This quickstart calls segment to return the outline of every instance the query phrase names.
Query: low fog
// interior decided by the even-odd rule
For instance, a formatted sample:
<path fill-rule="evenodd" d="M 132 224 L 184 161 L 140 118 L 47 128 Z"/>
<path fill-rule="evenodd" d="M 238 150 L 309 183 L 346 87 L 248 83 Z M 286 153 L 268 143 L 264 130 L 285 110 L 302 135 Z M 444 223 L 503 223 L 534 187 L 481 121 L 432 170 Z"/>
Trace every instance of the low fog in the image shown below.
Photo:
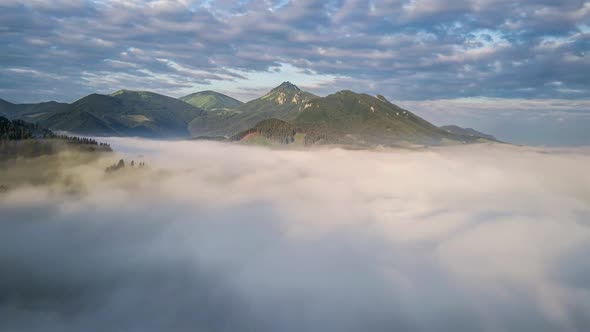
<path fill-rule="evenodd" d="M 145 161 L 149 167 L 105 173 L 104 166 L 119 160 L 117 155 L 82 166 L 62 166 L 63 182 L 17 187 L 0 194 L 0 331 L 335 331 L 588 331 L 590 325 L 590 149 L 549 149 L 494 145 L 480 145 L 412 150 L 349 151 L 341 149 L 281 150 L 208 142 L 170 142 L 112 138 L 109 143 L 127 160 Z"/>

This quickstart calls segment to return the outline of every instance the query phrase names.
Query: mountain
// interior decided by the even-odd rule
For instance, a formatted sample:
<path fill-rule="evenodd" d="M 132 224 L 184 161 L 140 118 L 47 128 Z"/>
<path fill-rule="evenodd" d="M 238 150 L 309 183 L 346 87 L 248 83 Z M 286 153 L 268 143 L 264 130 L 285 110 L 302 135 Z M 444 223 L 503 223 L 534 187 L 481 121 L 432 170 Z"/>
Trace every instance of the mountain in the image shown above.
<path fill-rule="evenodd" d="M 267 119 L 261 121 L 251 128 L 235 135 L 228 140 L 233 141 L 238 141 L 248 143 L 253 143 L 267 145 L 274 144 L 272 143 L 286 144 L 295 143 L 298 132 L 297 134 L 297 128 L 291 124 L 282 120 L 276 119 Z"/>
<path fill-rule="evenodd" d="M 44 127 L 88 135 L 111 136 L 176 137 L 197 136 L 201 139 L 232 140 L 252 140 L 267 143 L 333 144 L 365 147 L 379 145 L 440 145 L 498 141 L 492 136 L 480 133 L 472 129 L 453 126 L 438 127 L 407 110 L 401 108 L 379 95 L 375 96 L 345 90 L 324 97 L 320 97 L 302 90 L 290 82 L 284 82 L 263 96 L 243 104 L 233 98 L 211 91 L 200 92 L 177 99 L 145 91 L 120 90 L 110 95 L 91 94 L 69 105 L 54 102 L 16 105 L 0 99 L 0 112 L 8 117 L 31 119 Z M 189 102 L 204 106 L 207 110 L 189 104 Z M 237 107 L 230 109 L 223 106 Z"/>
<path fill-rule="evenodd" d="M 3 116 L 9 119 L 14 119 L 18 118 L 32 122 L 36 122 L 44 117 L 67 110 L 69 104 L 52 101 L 39 103 L 27 104 L 13 104 L 0 98 L 0 116 Z"/>
<path fill-rule="evenodd" d="M 213 119 L 211 118 L 207 119 L 199 118 L 190 123 L 190 131 L 195 135 L 231 135 L 250 128 L 262 120 L 273 118 L 288 121 L 294 120 L 303 109 L 305 104 L 310 100 L 319 97 L 311 93 L 302 90 L 290 82 L 284 82 L 261 97 L 243 104 L 235 109 L 233 114 L 221 118 Z"/>
<path fill-rule="evenodd" d="M 494 136 L 482 133 L 472 128 L 464 128 L 454 125 L 448 125 L 446 126 L 441 126 L 440 128 L 448 132 L 453 134 L 471 137 L 480 138 L 487 140 L 494 141 L 498 141 Z"/>
<path fill-rule="evenodd" d="M 179 98 L 179 99 L 196 107 L 212 112 L 225 112 L 230 111 L 242 105 L 243 102 L 226 95 L 213 91 L 208 90 L 195 93 Z"/>
<path fill-rule="evenodd" d="M 403 145 L 410 144 L 433 145 L 470 142 L 471 138 L 455 135 L 437 127 L 409 111 L 401 108 L 379 95 L 375 97 L 365 94 L 361 94 L 346 90 L 321 98 L 317 98 L 306 103 L 300 114 L 293 120 L 294 124 L 306 133 L 305 144 L 341 144 L 364 145 Z"/>
<path fill-rule="evenodd" d="M 475 135 L 441 129 L 409 111 L 389 102 L 383 95 L 373 96 L 345 90 L 323 97 L 319 97 L 304 91 L 289 82 L 285 82 L 265 95 L 242 105 L 234 110 L 232 115 L 221 117 L 198 117 L 190 123 L 190 131 L 201 136 L 214 136 L 222 135 L 231 136 L 231 140 L 254 141 L 265 144 L 272 143 L 297 142 L 308 146 L 315 144 L 331 144 L 361 146 L 390 145 L 437 145 L 473 143 L 492 139 L 481 135 Z"/>
<path fill-rule="evenodd" d="M 205 115 L 205 111 L 175 98 L 144 91 L 137 91 L 121 90 L 109 95 L 91 94 L 69 105 L 67 110 L 50 116 L 40 121 L 41 124 L 52 129 L 68 131 L 87 135 L 110 136 L 174 137 L 188 136 L 188 123 L 197 117 Z"/>
<path fill-rule="evenodd" d="M 304 105 L 310 100 L 318 97 L 318 96 L 300 89 L 296 86 L 289 82 L 284 82 L 260 98 L 250 101 L 237 108 L 236 111 L 240 113 L 240 118 L 247 124 L 254 124 L 263 119 L 270 118 L 274 118 L 289 121 L 295 119 L 304 108 Z"/>
<path fill-rule="evenodd" d="M 318 97 L 310 100 L 303 106 L 303 110 L 290 122 L 277 119 L 264 119 L 249 129 L 232 136 L 229 140 L 253 144 L 271 145 L 276 144 L 293 144 L 299 146 L 306 146 L 322 144 L 332 144 L 362 147 L 367 147 L 379 145 L 388 146 L 439 145 L 473 143 L 491 140 L 480 136 L 466 135 L 462 133 L 453 133 L 437 127 L 409 111 L 396 106 L 380 95 L 375 97 L 350 91 L 342 91 L 322 98 Z"/>

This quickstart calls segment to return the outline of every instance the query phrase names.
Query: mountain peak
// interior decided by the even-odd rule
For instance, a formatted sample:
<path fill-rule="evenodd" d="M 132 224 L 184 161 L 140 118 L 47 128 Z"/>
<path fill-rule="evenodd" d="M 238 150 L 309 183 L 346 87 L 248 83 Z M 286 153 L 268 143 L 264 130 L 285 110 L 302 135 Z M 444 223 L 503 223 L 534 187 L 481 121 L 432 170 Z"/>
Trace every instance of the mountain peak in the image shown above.
<path fill-rule="evenodd" d="M 123 90 L 119 90 L 111 94 L 112 97 L 123 96 L 127 96 L 136 95 L 141 96 L 154 95 L 155 93 L 149 91 L 133 90 L 121 89 Z"/>
<path fill-rule="evenodd" d="M 273 92 L 297 92 L 301 91 L 297 86 L 288 81 L 286 81 L 284 82 L 275 88 L 271 90 L 271 94 Z"/>

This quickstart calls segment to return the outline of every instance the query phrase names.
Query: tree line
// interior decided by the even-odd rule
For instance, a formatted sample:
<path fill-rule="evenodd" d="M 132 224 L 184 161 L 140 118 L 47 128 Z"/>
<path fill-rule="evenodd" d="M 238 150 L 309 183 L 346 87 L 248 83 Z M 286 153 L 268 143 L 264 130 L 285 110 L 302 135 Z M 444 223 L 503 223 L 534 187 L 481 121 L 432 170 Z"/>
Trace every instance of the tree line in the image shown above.
<path fill-rule="evenodd" d="M 14 140 L 37 139 L 54 139 L 66 141 L 67 143 L 77 145 L 95 145 L 101 147 L 110 147 L 110 144 L 99 142 L 91 138 L 72 136 L 60 134 L 56 134 L 50 130 L 33 123 L 29 123 L 22 120 L 9 120 L 4 117 L 0 117 L 0 140 Z"/>
<path fill-rule="evenodd" d="M 120 170 L 124 169 L 127 167 L 125 161 L 121 158 L 118 162 L 112 165 L 107 167 L 105 170 L 106 173 L 111 173 Z M 146 166 L 145 162 L 141 162 L 135 163 L 135 161 L 131 160 L 130 164 L 129 162 L 129 167 L 132 168 L 142 168 L 146 167 Z"/>

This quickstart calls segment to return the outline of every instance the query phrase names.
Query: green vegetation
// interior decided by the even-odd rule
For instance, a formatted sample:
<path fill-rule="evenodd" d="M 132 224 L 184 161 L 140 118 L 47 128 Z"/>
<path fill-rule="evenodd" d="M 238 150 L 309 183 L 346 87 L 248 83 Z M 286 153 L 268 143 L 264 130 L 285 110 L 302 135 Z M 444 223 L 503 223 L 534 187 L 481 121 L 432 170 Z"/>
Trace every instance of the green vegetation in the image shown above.
<path fill-rule="evenodd" d="M 248 129 L 252 127 L 262 120 L 274 118 L 286 121 L 292 121 L 304 108 L 307 102 L 312 99 L 318 97 L 308 92 L 305 92 L 289 82 L 285 82 L 273 89 L 265 95 L 257 99 L 248 102 L 234 109 L 232 114 L 226 114 L 223 116 L 210 119 L 197 118 L 191 122 L 190 129 L 193 135 L 231 135 Z"/>
<path fill-rule="evenodd" d="M 243 104 L 242 102 L 236 99 L 226 95 L 213 91 L 203 91 L 195 93 L 179 98 L 179 99 L 196 107 L 215 113 L 228 113 Z"/>
<path fill-rule="evenodd" d="M 297 132 L 295 135 L 293 144 L 297 146 L 304 146 L 305 144 L 306 133 L 301 132 Z"/>
<path fill-rule="evenodd" d="M 498 141 L 492 136 L 486 135 L 469 128 L 462 128 L 455 126 L 437 127 L 412 113 L 393 104 L 380 95 L 375 97 L 350 91 L 343 91 L 324 97 L 319 97 L 304 91 L 289 82 L 285 82 L 261 97 L 246 103 L 242 103 L 228 96 L 212 91 L 199 92 L 177 99 L 146 91 L 120 90 L 109 96 L 94 94 L 85 97 L 72 104 L 49 103 L 16 105 L 0 100 L 0 111 L 15 118 L 32 118 L 34 122 L 48 128 L 95 136 L 188 137 L 221 141 L 238 138 L 242 140 L 249 133 L 248 140 L 264 138 L 269 142 L 295 143 L 303 145 L 334 144 L 361 147 L 375 146 L 442 145 Z"/>
<path fill-rule="evenodd" d="M 228 141 L 228 138 L 224 136 L 208 136 L 204 135 L 206 136 L 199 136 L 190 138 L 189 140 L 198 141 L 217 141 L 219 142 Z"/>
<path fill-rule="evenodd" d="M 35 124 L 28 123 L 21 120 L 17 120 L 11 121 L 4 117 L 0 117 L 0 140 L 17 140 L 37 138 L 43 138 L 55 136 L 52 132 Z"/>
<path fill-rule="evenodd" d="M 416 144 L 435 145 L 439 144 L 443 138 L 457 143 L 466 142 L 465 138 L 457 136 L 442 130 L 414 114 L 391 103 L 381 96 L 375 97 L 365 94 L 360 94 L 349 91 L 342 91 L 323 98 L 318 98 L 309 102 L 307 106 L 294 120 L 294 124 L 308 134 L 306 138 L 306 144 L 347 144 L 367 146 L 378 145 L 395 145 Z"/>
<path fill-rule="evenodd" d="M 297 132 L 295 127 L 289 123 L 278 119 L 268 119 L 260 122 L 252 128 L 235 135 L 230 138 L 231 141 L 241 141 L 246 138 L 252 138 L 261 137 L 269 141 L 284 144 L 289 144 L 295 142 L 295 136 Z"/>
<path fill-rule="evenodd" d="M 70 105 L 67 111 L 54 114 L 41 120 L 41 124 L 53 129 L 69 131 L 76 133 L 103 136 L 130 136 L 153 137 L 180 137 L 188 135 L 188 123 L 197 117 L 205 115 L 205 111 L 177 99 L 150 92 L 121 90 L 114 93 L 110 96 L 105 95 L 93 94 L 83 98 Z"/>
<path fill-rule="evenodd" d="M 12 121 L 0 116 L 0 161 L 21 158 L 32 158 L 47 155 L 55 154 L 64 150 L 68 149 L 87 152 L 108 152 L 112 151 L 109 145 L 105 143 L 100 143 L 93 139 L 68 136 L 64 135 L 58 135 L 47 129 L 43 128 L 38 125 L 25 122 L 21 120 L 16 120 Z"/>
<path fill-rule="evenodd" d="M 342 91 L 323 98 L 315 98 L 308 101 L 304 107 L 290 123 L 277 119 L 270 119 L 261 121 L 251 128 L 233 136 L 230 140 L 251 141 L 261 136 L 270 142 L 288 144 L 295 143 L 307 146 L 322 144 L 332 144 L 362 147 L 368 147 L 377 145 L 390 146 L 428 145 L 443 145 L 467 143 L 478 143 L 486 140 L 485 136 L 480 136 L 456 134 L 439 128 L 412 113 L 389 102 L 382 96 L 375 97 L 365 94 L 360 94 L 349 91 Z"/>
<path fill-rule="evenodd" d="M 26 183 L 32 185 L 59 181 L 69 182 L 62 177 L 62 170 L 68 166 L 76 167 L 96 160 L 105 153 L 113 151 L 107 143 L 100 143 L 90 138 L 86 138 L 58 135 L 49 130 L 33 124 L 18 120 L 11 121 L 0 116 L 0 192 L 9 190 L 11 188 Z"/>
<path fill-rule="evenodd" d="M 433 125 L 412 113 L 389 102 L 382 96 L 375 97 L 350 91 L 343 91 L 321 98 L 301 90 L 290 82 L 285 82 L 264 96 L 244 104 L 236 109 L 234 114 L 221 117 L 200 117 L 190 123 L 191 132 L 210 136 L 238 134 L 233 136 L 232 140 L 254 133 L 275 142 L 283 140 L 288 143 L 295 141 L 295 134 L 300 133 L 299 142 L 307 146 L 318 144 L 337 144 L 359 146 L 420 144 L 429 145 L 475 142 L 474 137 L 454 134 Z M 275 130 L 275 127 L 285 129 L 288 134 Z M 269 123 L 262 121 L 272 119 Z M 256 136 L 250 135 L 248 140 Z"/>
<path fill-rule="evenodd" d="M 279 143 L 277 143 L 263 136 L 257 135 L 254 135 L 250 136 L 244 137 L 244 139 L 240 141 L 240 143 L 248 145 L 265 146 L 271 146 Z"/>
<path fill-rule="evenodd" d="M 65 111 L 69 108 L 69 104 L 64 103 L 60 103 L 53 101 L 34 104 L 14 104 L 1 99 L 0 100 L 0 116 L 3 116 L 9 119 L 21 119 L 30 122 L 36 122 L 54 114 Z"/>

